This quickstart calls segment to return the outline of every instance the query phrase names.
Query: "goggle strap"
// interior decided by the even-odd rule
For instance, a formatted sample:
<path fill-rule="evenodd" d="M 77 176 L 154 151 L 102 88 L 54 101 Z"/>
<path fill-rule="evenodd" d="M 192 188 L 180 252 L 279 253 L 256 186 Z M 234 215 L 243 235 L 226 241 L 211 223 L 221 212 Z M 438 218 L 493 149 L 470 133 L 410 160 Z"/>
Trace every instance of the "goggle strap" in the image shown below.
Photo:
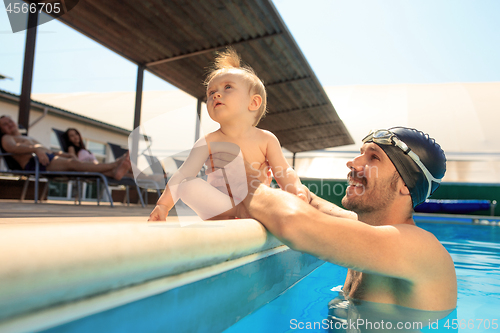
<path fill-rule="evenodd" d="M 427 180 L 429 185 L 426 198 L 430 197 L 432 190 L 432 182 L 440 184 L 441 180 L 434 177 L 421 161 L 418 155 L 413 152 L 410 147 L 403 142 L 404 141 L 399 140 L 395 134 L 387 130 L 373 130 L 362 140 L 364 144 L 369 141 L 377 143 L 377 140 L 381 142 L 382 138 L 376 138 L 375 134 L 380 131 L 388 132 L 391 135 L 389 139 L 392 145 L 396 146 L 402 150 L 406 154 L 417 164 L 424 174 L 424 175 Z M 383 144 L 385 143 L 379 142 Z"/>

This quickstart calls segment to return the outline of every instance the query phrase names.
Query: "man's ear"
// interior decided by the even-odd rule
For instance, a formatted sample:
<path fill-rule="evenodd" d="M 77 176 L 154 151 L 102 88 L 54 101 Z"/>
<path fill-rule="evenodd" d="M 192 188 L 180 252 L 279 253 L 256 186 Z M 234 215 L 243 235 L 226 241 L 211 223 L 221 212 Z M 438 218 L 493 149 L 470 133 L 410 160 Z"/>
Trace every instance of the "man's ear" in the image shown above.
<path fill-rule="evenodd" d="M 249 110 L 251 111 L 255 111 L 259 109 L 262 103 L 262 98 L 260 95 L 256 94 L 251 97 L 251 101 L 249 106 Z"/>
<path fill-rule="evenodd" d="M 401 194 L 406 195 L 410 195 L 410 193 L 408 187 L 405 185 L 401 187 Z"/>

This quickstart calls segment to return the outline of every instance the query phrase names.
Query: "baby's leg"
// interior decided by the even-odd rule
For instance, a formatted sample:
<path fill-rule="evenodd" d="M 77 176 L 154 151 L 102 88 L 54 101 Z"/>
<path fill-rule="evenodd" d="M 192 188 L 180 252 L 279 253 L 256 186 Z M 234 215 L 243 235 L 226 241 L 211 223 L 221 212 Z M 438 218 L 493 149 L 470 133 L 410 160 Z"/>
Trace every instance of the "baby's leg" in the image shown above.
<path fill-rule="evenodd" d="M 236 207 L 235 207 L 221 214 L 208 219 L 209 220 L 222 220 L 235 219 L 236 217 Z"/>
<path fill-rule="evenodd" d="M 192 179 L 187 179 L 180 184 L 177 191 L 179 198 L 191 208 L 205 221 L 217 215 L 219 219 L 224 217 L 229 218 L 232 212 L 234 217 L 234 209 L 229 196 L 223 193 L 200 178 L 190 178 Z"/>

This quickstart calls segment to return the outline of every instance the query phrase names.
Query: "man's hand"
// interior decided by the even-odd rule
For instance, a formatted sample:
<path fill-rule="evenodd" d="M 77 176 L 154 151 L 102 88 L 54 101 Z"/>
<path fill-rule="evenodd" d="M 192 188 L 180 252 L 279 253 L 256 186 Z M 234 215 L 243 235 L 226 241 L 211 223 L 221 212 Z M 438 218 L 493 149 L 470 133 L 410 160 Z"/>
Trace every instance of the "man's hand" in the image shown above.
<path fill-rule="evenodd" d="M 50 162 L 48 157 L 46 153 L 46 149 L 45 149 L 41 147 L 37 147 L 39 148 L 35 148 L 35 153 L 37 156 L 40 163 L 41 164 L 45 166 L 46 166 L 51 163 Z"/>
<path fill-rule="evenodd" d="M 148 221 L 166 221 L 166 216 L 168 215 L 169 211 L 166 206 L 162 205 L 156 205 L 156 206 L 150 215 Z"/>

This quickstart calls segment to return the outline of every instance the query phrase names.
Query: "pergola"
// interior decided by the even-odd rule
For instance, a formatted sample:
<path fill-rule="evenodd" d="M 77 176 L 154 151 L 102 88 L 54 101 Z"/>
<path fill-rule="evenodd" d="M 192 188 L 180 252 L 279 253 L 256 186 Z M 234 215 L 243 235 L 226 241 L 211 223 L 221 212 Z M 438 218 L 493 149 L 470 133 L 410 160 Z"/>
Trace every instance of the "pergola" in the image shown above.
<path fill-rule="evenodd" d="M 241 56 L 244 62 L 250 65 L 264 82 L 268 92 L 268 115 L 260 122 L 259 127 L 273 132 L 279 139 L 283 147 L 294 153 L 351 144 L 353 140 L 338 115 L 320 83 L 270 0 L 206 0 L 202 1 L 176 0 L 163 1 L 157 0 L 64 0 L 64 7 L 68 11 L 57 19 L 134 63 L 138 66 L 134 128 L 140 126 L 142 88 L 145 69 L 198 99 L 198 116 L 205 98 L 205 89 L 202 84 L 208 67 L 213 60 L 216 51 L 232 45 Z M 20 108 L 19 122 L 27 127 L 31 85 L 32 68 L 36 35 L 36 14 L 30 14 L 26 53 Z M 61 2 L 61 0 L 51 0 L 47 2 Z"/>

